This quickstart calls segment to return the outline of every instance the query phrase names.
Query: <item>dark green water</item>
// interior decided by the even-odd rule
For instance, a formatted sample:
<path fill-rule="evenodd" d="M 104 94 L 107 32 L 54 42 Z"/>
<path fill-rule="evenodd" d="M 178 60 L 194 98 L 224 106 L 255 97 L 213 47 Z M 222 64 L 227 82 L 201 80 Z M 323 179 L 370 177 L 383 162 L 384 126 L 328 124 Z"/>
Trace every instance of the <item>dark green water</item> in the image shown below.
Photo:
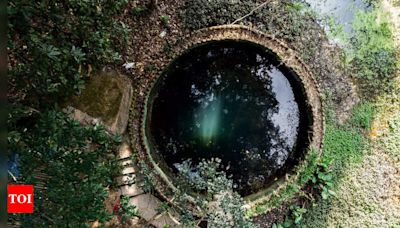
<path fill-rule="evenodd" d="M 307 145 L 307 131 L 309 123 L 307 112 L 302 95 L 302 90 L 298 85 L 297 76 L 278 61 L 274 55 L 261 48 L 246 43 L 230 42 L 219 42 L 195 48 L 178 58 L 163 75 L 161 81 L 155 88 L 152 106 L 148 123 L 151 139 L 156 152 L 172 170 L 176 171 L 176 165 L 190 158 L 194 164 L 202 159 L 218 158 L 222 159 L 223 168 L 234 180 L 237 190 L 243 195 L 248 195 L 268 185 L 276 177 L 282 175 L 298 161 Z"/>

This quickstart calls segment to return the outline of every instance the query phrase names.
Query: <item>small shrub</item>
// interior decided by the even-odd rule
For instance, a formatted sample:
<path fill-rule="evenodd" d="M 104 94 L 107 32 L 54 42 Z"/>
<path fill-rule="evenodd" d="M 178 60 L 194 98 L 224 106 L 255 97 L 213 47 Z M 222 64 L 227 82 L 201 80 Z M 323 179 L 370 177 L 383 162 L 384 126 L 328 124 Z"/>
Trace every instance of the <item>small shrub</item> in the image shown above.
<path fill-rule="evenodd" d="M 160 15 L 160 19 L 161 23 L 165 26 L 166 25 L 168 25 L 170 19 L 169 16 L 165 15 L 162 15 L 161 17 Z"/>
<path fill-rule="evenodd" d="M 125 196 L 121 196 L 119 209 L 116 213 L 120 216 L 120 220 L 122 224 L 127 224 L 127 222 L 131 219 L 135 217 L 139 217 L 139 215 L 137 207 L 129 204 L 129 197 Z"/>
<path fill-rule="evenodd" d="M 399 69 L 399 63 L 396 57 L 397 50 L 395 45 L 391 28 L 387 15 L 383 14 L 379 8 L 367 12 L 361 11 L 357 12 L 356 17 L 352 24 L 354 32 L 350 39 L 347 49 L 347 62 L 351 64 L 350 68 L 351 68 L 353 75 L 358 80 L 365 97 L 370 99 L 377 95 L 381 92 L 390 91 L 393 87 L 392 79 L 394 78 Z"/>
<path fill-rule="evenodd" d="M 26 184 L 38 184 L 37 173 L 49 177 L 44 181 L 45 189 L 35 188 L 35 214 L 28 214 L 12 215 L 10 219 L 19 219 L 23 226 L 52 227 L 61 226 L 78 227 L 93 221 L 105 222 L 113 216 L 105 210 L 104 201 L 108 195 L 108 189 L 114 185 L 113 178 L 117 176 L 120 170 L 116 158 L 113 154 L 116 142 L 107 134 L 102 126 L 81 126 L 79 122 L 69 119 L 66 114 L 51 110 L 42 113 L 34 112 L 27 112 L 23 110 L 14 110 L 10 114 L 9 130 L 10 134 L 8 140 L 10 152 L 18 154 L 18 163 L 21 174 L 19 181 Z M 25 125 L 21 127 L 19 121 L 23 121 Z"/>
<path fill-rule="evenodd" d="M 14 101 L 28 103 L 34 107 L 43 107 L 79 91 L 83 88 L 85 76 L 98 69 L 106 64 L 120 60 L 120 52 L 127 42 L 129 29 L 124 23 L 115 19 L 127 4 L 127 0 L 109 1 L 105 0 L 95 1 L 78 1 L 74 0 L 62 1 L 48 1 L 38 2 L 22 0 L 8 2 L 7 10 L 8 18 L 8 42 L 10 66 L 9 68 L 10 94 L 13 94 Z"/>
<path fill-rule="evenodd" d="M 375 105 L 372 103 L 368 102 L 357 105 L 355 108 L 355 110 L 351 119 L 350 122 L 351 125 L 360 129 L 369 130 L 370 130 L 373 120 L 373 118 L 375 114 Z"/>
<path fill-rule="evenodd" d="M 222 171 L 218 171 L 221 160 L 219 159 L 211 159 L 213 160 L 200 162 L 197 166 L 193 167 L 191 161 L 186 161 L 176 167 L 179 171 L 179 184 L 176 199 L 180 204 L 185 205 L 188 203 L 188 197 L 193 197 L 196 206 L 199 210 L 201 220 L 207 220 L 208 227 L 255 227 L 248 218 L 245 217 L 245 212 L 243 208 L 244 202 L 238 193 L 233 191 L 233 181 L 227 178 L 225 173 Z M 193 216 L 188 216 L 187 211 L 181 211 L 182 216 L 186 226 L 191 226 L 194 222 Z"/>
<path fill-rule="evenodd" d="M 145 6 L 137 6 L 131 9 L 131 13 L 135 16 L 141 16 L 147 13 L 148 11 L 149 13 L 149 9 Z"/>
<path fill-rule="evenodd" d="M 322 159 L 319 163 L 314 175 L 311 179 L 311 182 L 314 188 L 315 188 L 320 192 L 323 199 L 326 199 L 331 196 L 335 196 L 337 194 L 332 190 L 334 185 L 333 180 L 333 176 L 331 168 L 332 161 L 324 159 Z"/>
<path fill-rule="evenodd" d="M 301 207 L 297 205 L 290 205 L 289 208 L 290 211 L 288 216 L 286 216 L 284 222 L 281 224 L 275 224 L 275 222 L 272 226 L 272 228 L 285 228 L 296 227 L 300 225 L 303 219 L 303 215 L 307 212 L 307 210 L 304 206 L 302 207 Z"/>

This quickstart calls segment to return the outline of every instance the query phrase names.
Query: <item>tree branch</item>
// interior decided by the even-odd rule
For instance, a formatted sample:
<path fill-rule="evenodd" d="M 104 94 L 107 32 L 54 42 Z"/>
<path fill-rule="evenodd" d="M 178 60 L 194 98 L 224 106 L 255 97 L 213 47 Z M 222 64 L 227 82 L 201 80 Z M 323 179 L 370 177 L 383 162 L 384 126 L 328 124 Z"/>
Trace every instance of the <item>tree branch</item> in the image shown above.
<path fill-rule="evenodd" d="M 247 14 L 242 17 L 237 19 L 229 25 L 237 24 L 236 23 L 246 18 L 247 17 L 251 16 L 255 11 L 263 7 L 268 3 L 271 1 L 269 0 L 267 1 L 266 1 L 262 3 L 253 9 Z"/>

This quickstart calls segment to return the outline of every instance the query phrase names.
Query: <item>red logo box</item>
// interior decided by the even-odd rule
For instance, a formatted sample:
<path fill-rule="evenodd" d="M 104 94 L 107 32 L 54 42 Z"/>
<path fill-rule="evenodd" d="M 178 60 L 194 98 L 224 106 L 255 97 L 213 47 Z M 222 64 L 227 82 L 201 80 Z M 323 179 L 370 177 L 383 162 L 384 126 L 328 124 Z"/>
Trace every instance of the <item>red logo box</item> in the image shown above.
<path fill-rule="evenodd" d="M 34 209 L 34 190 L 33 185 L 8 185 L 8 213 L 33 213 Z"/>

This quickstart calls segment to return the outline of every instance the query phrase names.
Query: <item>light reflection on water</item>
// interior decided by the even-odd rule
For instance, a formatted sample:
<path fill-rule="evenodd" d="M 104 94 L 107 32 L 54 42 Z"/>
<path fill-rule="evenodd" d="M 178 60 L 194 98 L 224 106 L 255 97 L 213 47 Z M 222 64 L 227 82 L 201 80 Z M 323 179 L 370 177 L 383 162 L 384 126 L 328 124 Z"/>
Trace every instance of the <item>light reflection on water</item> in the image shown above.
<path fill-rule="evenodd" d="M 272 179 L 291 164 L 287 164 L 290 156 L 297 147 L 301 115 L 297 99 L 301 99 L 301 95 L 293 93 L 292 86 L 296 86 L 288 80 L 282 72 L 283 67 L 271 54 L 247 44 L 227 42 L 206 45 L 195 49 L 179 58 L 172 65 L 158 88 L 158 92 L 154 99 L 150 124 L 150 128 L 158 153 L 162 155 L 167 165 L 172 168 L 177 164 L 189 159 L 195 163 L 201 160 L 217 157 L 222 159 L 223 168 L 232 176 L 239 192 L 244 195 L 251 193 L 270 183 Z"/>

